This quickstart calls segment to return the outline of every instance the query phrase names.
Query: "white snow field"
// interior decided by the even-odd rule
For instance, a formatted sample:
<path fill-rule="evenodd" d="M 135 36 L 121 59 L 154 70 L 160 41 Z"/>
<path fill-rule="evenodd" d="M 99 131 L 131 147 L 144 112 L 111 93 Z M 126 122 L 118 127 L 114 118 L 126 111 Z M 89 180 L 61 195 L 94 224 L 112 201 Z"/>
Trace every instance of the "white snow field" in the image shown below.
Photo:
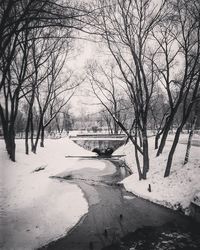
<path fill-rule="evenodd" d="M 77 158 L 65 158 L 65 155 L 94 155 L 94 153 L 85 150 L 81 148 L 73 142 L 66 138 L 61 139 L 49 139 L 45 140 L 45 148 L 38 147 L 38 154 L 25 155 L 24 150 L 24 140 L 16 140 L 17 148 L 15 164 L 9 160 L 5 150 L 4 141 L 0 139 L 0 171 L 1 175 L 0 180 L 0 224 L 0 249 L 35 249 L 53 240 L 66 234 L 79 220 L 84 214 L 88 212 L 88 205 L 80 188 L 74 184 L 70 184 L 64 181 L 62 182 L 54 178 L 49 178 L 49 176 L 56 175 L 63 171 L 85 167 Z M 105 164 L 99 161 L 99 164 L 95 166 L 91 165 L 86 166 L 96 168 L 102 170 L 105 168 Z M 37 172 L 32 172 L 38 168 L 45 168 Z"/>
<path fill-rule="evenodd" d="M 183 165 L 186 149 L 186 145 L 181 143 L 187 141 L 187 135 L 183 135 L 178 145 L 175 153 L 170 176 L 166 178 L 163 177 L 166 165 L 168 152 L 169 152 L 173 137 L 170 135 L 163 153 L 158 157 L 156 157 L 156 150 L 154 150 L 154 138 L 149 138 L 150 158 L 150 169 L 147 175 L 147 180 L 139 181 L 138 176 L 136 165 L 134 157 L 134 150 L 133 145 L 129 142 L 127 145 L 123 146 L 116 151 L 115 154 L 125 154 L 127 155 L 123 158 L 126 164 L 130 167 L 133 172 L 133 174 L 122 181 L 126 189 L 131 192 L 138 196 L 142 197 L 158 204 L 160 204 L 175 210 L 181 209 L 185 214 L 191 213 L 189 208 L 191 201 L 195 198 L 196 202 L 200 196 L 200 147 L 194 146 L 191 147 L 190 157 L 187 165 Z M 194 137 L 195 143 L 200 140 L 200 136 L 196 135 Z M 149 183 L 151 186 L 151 192 L 148 191 Z"/>

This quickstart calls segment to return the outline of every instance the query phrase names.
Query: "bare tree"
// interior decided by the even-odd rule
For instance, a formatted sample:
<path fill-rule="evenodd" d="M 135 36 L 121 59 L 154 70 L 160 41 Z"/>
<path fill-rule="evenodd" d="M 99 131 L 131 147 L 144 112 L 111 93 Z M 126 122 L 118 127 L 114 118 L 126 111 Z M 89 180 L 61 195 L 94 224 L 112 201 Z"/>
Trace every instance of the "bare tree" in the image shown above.
<path fill-rule="evenodd" d="M 169 93 L 170 113 L 167 120 L 161 141 L 158 151 L 158 155 L 162 152 L 166 139 L 169 129 L 169 125 L 170 125 L 178 109 L 182 104 L 182 113 L 175 135 L 173 143 L 168 156 L 167 164 L 164 176 L 167 177 L 170 173 L 174 153 L 179 140 L 180 134 L 189 117 L 195 103 L 198 99 L 199 88 L 200 82 L 200 37 L 200 5 L 199 1 L 194 1 L 194 3 L 191 3 L 184 0 L 179 0 L 175 1 L 172 1 L 171 5 L 173 12 L 173 21 L 176 28 L 179 31 L 173 35 L 179 47 L 179 51 L 181 58 L 183 62 L 179 71 L 175 79 L 170 81 L 167 88 Z M 173 102 L 172 95 L 174 91 L 176 93 L 176 97 Z M 171 82 L 174 84 L 174 87 L 171 86 Z"/>
<path fill-rule="evenodd" d="M 96 25 L 98 27 L 97 31 L 103 38 L 106 43 L 109 50 L 114 59 L 117 64 L 124 82 L 127 86 L 134 110 L 135 122 L 135 127 L 142 136 L 143 166 L 142 174 L 139 178 L 146 179 L 147 172 L 149 169 L 149 158 L 147 132 L 147 125 L 150 102 L 153 92 L 157 77 L 154 73 L 155 70 L 153 61 L 156 54 L 157 48 L 150 43 L 152 32 L 161 18 L 164 1 L 159 4 L 155 4 L 154 1 L 149 0 L 145 1 L 141 0 L 127 1 L 118 0 L 110 1 L 103 0 L 98 2 L 101 9 L 100 16 Z"/>
<path fill-rule="evenodd" d="M 26 0 L 28 1 L 20 0 L 16 1 L 10 0 L 2 1 L 0 5 L 0 60 L 7 47 L 16 38 L 25 30 L 27 25 L 29 30 L 34 30 L 39 28 L 54 27 L 61 28 L 63 27 L 69 29 L 73 28 L 80 30 L 84 28 L 87 23 L 87 15 L 91 12 L 82 3 L 67 1 L 61 2 L 58 0 L 53 1 L 47 0 Z M 51 35 L 54 36 L 54 34 Z"/>
<path fill-rule="evenodd" d="M 116 69 L 115 68 L 113 64 L 109 62 L 106 63 L 106 67 L 104 70 L 104 67 L 99 64 L 99 65 L 95 62 L 89 66 L 88 67 L 88 75 L 90 79 L 90 82 L 92 85 L 93 92 L 96 93 L 96 91 L 94 91 L 95 86 L 98 88 L 97 92 L 99 92 L 102 97 L 101 100 L 103 100 L 107 107 L 106 112 L 107 110 L 107 115 L 105 112 L 105 108 L 103 113 L 104 117 L 106 120 L 111 133 L 117 134 L 121 131 L 119 123 L 121 123 L 123 125 L 126 120 L 126 113 L 122 111 L 127 109 L 125 100 L 125 96 L 123 94 L 123 89 L 117 84 L 120 81 L 115 74 Z M 107 117 L 111 115 L 109 114 L 112 113 L 111 120 Z M 114 116 L 115 118 L 114 123 L 113 121 L 112 123 L 113 118 Z M 108 108 L 110 112 L 110 113 L 108 113 Z M 115 122 L 116 119 L 119 122 Z"/>
<path fill-rule="evenodd" d="M 35 154 L 37 147 L 39 138 L 41 138 L 41 142 L 40 146 L 44 147 L 44 133 L 45 129 L 52 121 L 62 109 L 69 101 L 73 95 L 75 88 L 80 84 L 78 83 L 70 82 L 72 73 L 69 72 L 68 76 L 65 75 L 66 79 L 62 79 L 60 76 L 61 71 L 62 71 L 65 64 L 66 57 L 67 53 L 66 51 L 66 47 L 63 47 L 63 43 L 61 42 L 60 47 L 56 51 L 52 52 L 49 58 L 46 63 L 47 70 L 49 71 L 45 80 L 42 85 L 41 85 L 36 89 L 36 93 L 35 98 L 36 96 L 39 118 L 39 120 L 36 137 L 32 150 Z M 57 46 L 58 48 L 58 43 Z"/>
<path fill-rule="evenodd" d="M 5 68 L 3 64 L 1 66 L 2 71 L 4 75 L 4 68 L 6 72 L 6 76 L 4 80 L 4 84 L 2 86 L 1 100 L 0 107 L 0 116 L 2 121 L 4 138 L 6 146 L 7 151 L 11 160 L 15 162 L 15 124 L 18 111 L 21 89 L 26 80 L 28 76 L 27 67 L 29 63 L 28 60 L 28 56 L 30 49 L 30 45 L 28 41 L 28 36 L 29 32 L 28 29 L 23 32 L 20 37 L 18 37 L 17 41 L 20 45 L 17 49 L 15 49 L 13 54 L 13 48 L 14 44 L 10 44 L 10 46 L 7 46 L 6 50 L 4 53 L 3 62 L 7 60 L 7 65 L 5 62 Z M 10 63 L 9 58 L 12 54 L 13 59 Z M 4 76 L 1 77 L 4 78 Z"/>
<path fill-rule="evenodd" d="M 135 129 L 135 117 L 132 117 L 131 121 L 127 124 L 125 126 L 125 124 L 122 120 L 121 121 L 119 116 L 116 116 L 116 112 L 117 110 L 117 115 L 122 110 L 118 110 L 114 109 L 113 111 L 113 105 L 116 109 L 117 107 L 117 91 L 119 91 L 119 84 L 120 80 L 116 77 L 115 78 L 113 77 L 114 73 L 112 66 L 111 69 L 112 69 L 109 73 L 104 70 L 99 73 L 101 74 L 95 74 L 98 73 L 94 70 L 97 68 L 95 64 L 95 68 L 90 66 L 88 74 L 92 89 L 96 97 L 107 111 L 111 118 L 113 119 L 114 123 L 118 125 L 121 129 L 127 136 L 127 138 L 131 140 L 131 141 L 135 147 L 135 148 L 137 163 L 139 178 L 140 180 L 142 177 L 142 173 L 140 167 L 139 161 L 138 150 L 142 155 L 142 148 L 139 147 L 137 141 L 137 133 L 135 133 L 135 137 L 133 137 L 133 129 Z M 129 110 L 130 112 L 131 108 L 134 110 L 134 107 L 130 107 Z M 103 73 L 103 77 L 102 79 L 102 75 Z M 111 75 L 108 74 L 110 73 Z M 111 130 L 111 125 L 110 128 Z"/>
<path fill-rule="evenodd" d="M 28 80 L 28 82 L 24 88 L 22 90 L 24 96 L 28 104 L 27 119 L 25 133 L 25 150 L 27 155 L 29 152 L 29 147 L 28 142 L 29 136 L 29 132 L 31 132 L 31 145 L 33 149 L 33 133 L 34 135 L 33 126 L 33 109 L 35 100 L 36 90 L 44 82 L 47 77 L 49 73 L 47 69 L 43 66 L 45 63 L 56 49 L 56 45 L 59 43 L 59 39 L 53 40 L 53 41 L 49 38 L 48 37 L 47 32 L 45 32 L 45 39 L 39 39 L 37 38 L 43 30 L 34 30 L 32 33 L 31 43 L 32 41 L 30 57 L 32 62 L 29 71 L 32 72 L 31 76 Z"/>
<path fill-rule="evenodd" d="M 169 111 L 169 106 L 165 95 L 159 87 L 154 91 L 150 105 L 149 122 L 151 125 L 151 130 L 152 128 L 155 132 L 155 149 L 158 149 L 160 136 L 162 135 L 164 128 L 165 120 Z"/>
<path fill-rule="evenodd" d="M 15 161 L 15 121 L 17 116 L 19 100 L 29 93 L 23 92 L 24 86 L 27 82 L 30 75 L 27 68 L 29 59 L 31 42 L 35 43 L 36 37 L 32 35 L 35 31 L 38 35 L 37 39 L 45 39 L 49 38 L 60 39 L 61 37 L 70 40 L 72 37 L 72 30 L 76 29 L 81 30 L 87 24 L 84 18 L 88 16 L 88 11 L 85 6 L 77 3 L 55 1 L 43 0 L 30 0 L 26 1 L 22 0 L 15 1 L 12 0 L 2 1 L 0 5 L 0 94 L 1 98 L 0 109 L 0 116 L 3 126 L 3 132 L 7 150 L 11 160 Z M 36 85 L 37 78 L 35 73 L 34 85 L 32 82 L 32 91 Z M 50 28 L 56 28 L 56 32 L 48 33 Z M 34 103 L 34 94 L 32 94 L 31 103 Z M 45 32 L 36 32 L 36 31 L 45 30 Z M 29 123 L 26 127 L 28 132 Z"/>
<path fill-rule="evenodd" d="M 165 123 L 162 129 L 163 133 L 157 153 L 157 157 L 162 153 L 170 128 L 172 125 L 181 106 L 187 106 L 189 94 L 191 89 L 195 90 L 195 84 L 199 85 L 197 76 L 199 64 L 199 5 L 198 1 L 194 1 L 194 3 L 189 3 L 184 0 L 176 0 L 170 2 L 167 6 L 168 12 L 164 21 L 160 24 L 160 28 L 154 34 L 154 38 L 160 46 L 160 50 L 159 51 L 161 59 L 155 65 L 161 75 L 160 80 L 167 94 L 169 106 L 169 111 L 166 115 Z M 184 126 L 185 122 L 183 122 L 181 127 Z"/>

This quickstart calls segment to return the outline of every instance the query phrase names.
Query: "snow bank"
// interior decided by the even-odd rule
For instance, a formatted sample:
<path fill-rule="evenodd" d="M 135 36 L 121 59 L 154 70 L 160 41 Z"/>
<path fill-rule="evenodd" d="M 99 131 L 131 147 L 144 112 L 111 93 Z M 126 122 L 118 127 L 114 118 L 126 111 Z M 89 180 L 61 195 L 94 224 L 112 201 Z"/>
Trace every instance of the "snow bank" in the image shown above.
<path fill-rule="evenodd" d="M 55 175 L 65 170 L 77 169 L 82 168 L 81 162 L 77 159 L 73 159 L 65 158 L 65 155 L 95 155 L 83 149 L 68 139 L 46 140 L 45 148 L 39 148 L 37 155 L 31 154 L 27 156 L 24 153 L 24 140 L 17 140 L 17 162 L 13 163 L 8 159 L 7 154 L 4 148 L 4 142 L 0 140 L 0 169 L 1 173 L 0 184 L 0 199 L 1 203 L 0 208 L 1 224 L 0 229 L 1 241 L 0 248 L 5 249 L 33 249 L 43 245 L 53 240 L 66 234 L 70 228 L 74 226 L 83 214 L 87 213 L 88 209 L 88 205 L 80 188 L 75 185 L 49 178 L 49 176 Z M 87 166 L 103 169 L 105 164 L 98 166 Z M 44 169 L 39 171 L 34 172 L 35 169 Z"/>
<path fill-rule="evenodd" d="M 186 215 L 190 213 L 189 207 L 191 202 L 196 194 L 196 193 L 200 191 L 200 184 L 199 180 L 200 172 L 200 148 L 192 145 L 189 162 L 187 165 L 183 165 L 186 149 L 186 145 L 182 144 L 183 142 L 181 138 L 181 143 L 178 146 L 174 158 L 170 176 L 167 178 L 163 178 L 167 160 L 167 157 L 172 141 L 168 141 L 164 151 L 160 157 L 156 157 L 156 152 L 157 151 L 153 150 L 154 146 L 154 139 L 150 138 L 149 142 L 150 146 L 150 169 L 147 176 L 147 180 L 139 181 L 134 156 L 134 149 L 131 143 L 121 147 L 115 154 L 127 154 L 124 158 L 125 163 L 133 170 L 133 174 L 124 180 L 122 182 L 127 190 L 139 196 L 154 202 L 176 210 L 183 210 Z M 148 191 L 149 183 L 151 186 L 151 192 Z M 197 136 L 194 140 L 198 140 Z"/>

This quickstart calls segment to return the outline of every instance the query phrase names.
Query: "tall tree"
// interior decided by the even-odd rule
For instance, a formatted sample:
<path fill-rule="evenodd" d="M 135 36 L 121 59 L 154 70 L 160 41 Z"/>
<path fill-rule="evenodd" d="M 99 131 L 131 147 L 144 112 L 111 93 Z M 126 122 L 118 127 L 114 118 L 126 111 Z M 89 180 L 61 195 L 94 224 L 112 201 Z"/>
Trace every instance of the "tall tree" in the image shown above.
<path fill-rule="evenodd" d="M 2 65 L 1 69 L 8 71 L 6 77 L 5 77 L 1 95 L 2 95 L 0 106 L 0 116 L 2 121 L 4 138 L 6 146 L 7 151 L 9 156 L 12 161 L 15 161 L 15 124 L 18 111 L 21 89 L 25 82 L 29 74 L 27 70 L 28 64 L 31 62 L 28 62 L 28 56 L 30 49 L 30 45 L 28 41 L 28 36 L 29 32 L 27 28 L 16 41 L 20 44 L 17 50 L 15 49 L 13 54 L 13 43 L 7 47 L 4 53 L 3 61 L 9 61 L 10 54 L 12 54 L 13 58 L 12 62 L 9 62 L 9 66 L 7 70 L 7 65 L 5 62 L 5 67 Z"/>
<path fill-rule="evenodd" d="M 178 75 L 175 82 L 176 88 L 178 93 L 174 108 L 175 112 L 181 102 L 182 108 L 182 113 L 180 121 L 177 128 L 172 146 L 169 153 L 165 172 L 164 176 L 166 177 L 169 176 L 172 164 L 174 153 L 180 137 L 181 132 L 188 119 L 196 101 L 199 99 L 200 75 L 200 5 L 199 1 L 190 2 L 183 0 L 177 0 L 172 2 L 172 9 L 175 11 L 174 20 L 178 30 L 178 35 L 175 36 L 176 40 L 180 47 L 180 55 L 183 60 L 182 66 Z M 162 151 L 163 146 L 162 144 L 165 140 L 163 136 L 158 152 Z M 171 117 L 169 115 L 169 120 Z M 164 137 L 165 130 L 163 134 Z"/>
<path fill-rule="evenodd" d="M 49 31 L 50 28 L 57 27 L 56 32 L 52 32 L 48 38 L 60 39 L 60 37 L 70 40 L 71 38 L 71 32 L 75 29 L 82 30 L 87 23 L 84 19 L 88 13 L 84 5 L 67 1 L 62 2 L 58 1 L 40 0 L 27 0 L 29 1 L 19 0 L 16 1 L 10 0 L 0 2 L 0 94 L 1 98 L 0 107 L 0 116 L 3 126 L 3 132 L 7 150 L 11 160 L 15 161 L 15 133 L 14 126 L 17 115 L 20 96 L 24 96 L 24 92 L 22 90 L 27 82 L 29 73 L 26 69 L 27 68 L 30 52 L 30 45 L 32 40 L 35 40 L 35 37 L 31 35 L 37 30 L 46 30 L 43 32 L 38 32 L 39 36 L 37 39 L 46 39 L 47 37 L 45 33 Z"/>
<path fill-rule="evenodd" d="M 154 38 L 160 46 L 159 52 L 160 54 L 160 59 L 155 63 L 156 67 L 161 75 L 160 80 L 166 92 L 169 105 L 169 111 L 166 115 L 164 126 L 162 128 L 162 132 L 163 132 L 160 144 L 157 153 L 157 157 L 161 154 L 164 148 L 169 131 L 179 111 L 184 109 L 185 110 L 181 118 L 182 122 L 181 130 L 187 120 L 185 114 L 187 113 L 185 109 L 191 99 L 191 91 L 193 92 L 198 89 L 199 81 L 198 77 L 200 53 L 199 52 L 199 3 L 198 1 L 190 2 L 183 0 L 175 0 L 173 1 L 169 1 L 167 7 L 167 13 L 163 22 L 161 22 L 159 27 L 154 34 Z M 194 99 L 196 98 L 196 93 Z"/>
<path fill-rule="evenodd" d="M 135 121 L 135 127 L 142 136 L 143 163 L 142 161 L 143 169 L 142 174 L 140 178 L 146 179 L 147 173 L 149 169 L 149 156 L 147 132 L 147 126 L 150 102 L 157 79 L 157 77 L 154 73 L 154 65 L 153 63 L 157 48 L 150 43 L 152 31 L 154 30 L 162 15 L 162 11 L 165 1 L 161 1 L 161 3 L 157 4 L 152 0 L 131 0 L 127 1 L 117 0 L 112 1 L 106 0 L 99 0 L 98 4 L 101 10 L 97 22 L 94 24 L 97 28 L 96 32 L 100 34 L 105 42 L 121 73 L 123 80 L 127 86 L 128 91 L 131 98 L 134 111 Z"/>

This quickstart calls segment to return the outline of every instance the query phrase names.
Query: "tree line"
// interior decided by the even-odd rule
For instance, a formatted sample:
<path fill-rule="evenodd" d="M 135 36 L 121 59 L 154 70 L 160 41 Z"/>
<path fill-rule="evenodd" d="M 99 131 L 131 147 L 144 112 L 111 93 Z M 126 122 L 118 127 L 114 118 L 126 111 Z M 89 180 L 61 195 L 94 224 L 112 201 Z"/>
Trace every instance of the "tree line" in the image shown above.
<path fill-rule="evenodd" d="M 113 132 L 123 131 L 133 144 L 139 179 L 146 179 L 150 167 L 149 160 L 149 145 L 148 132 L 150 119 L 156 129 L 155 146 L 158 158 L 163 151 L 171 128 L 175 122 L 176 124 L 174 140 L 169 152 L 164 177 L 169 176 L 175 151 L 182 131 L 188 120 L 193 120 L 193 129 L 198 117 L 200 93 L 199 89 L 200 77 L 200 2 L 196 0 L 191 1 L 183 0 L 97 0 L 91 1 L 90 5 L 84 2 L 37 0 L 9 0 L 1 2 L 0 37 L 0 115 L 6 148 L 11 160 L 15 161 L 15 128 L 18 114 L 22 104 L 26 114 L 25 139 L 26 153 L 29 154 L 29 141 L 32 149 L 35 153 L 40 139 L 40 146 L 44 146 L 44 132 L 53 121 L 55 122 L 59 114 L 69 101 L 80 81 L 72 81 L 73 72 L 66 72 L 65 64 L 68 54 L 73 50 L 73 42 L 79 31 L 89 33 L 91 37 L 103 46 L 110 59 L 105 63 L 94 62 L 88 63 L 86 69 L 87 80 L 90 84 L 92 92 L 103 106 L 102 114 Z M 37 131 L 35 137 L 33 131 Z"/>
<path fill-rule="evenodd" d="M 197 0 L 192 1 L 182 0 L 164 0 L 160 1 L 148 0 L 116 0 L 112 1 L 108 0 L 100 0 L 96 2 L 100 11 L 92 20 L 96 33 L 101 37 L 101 41 L 111 56 L 110 70 L 108 70 L 109 65 L 97 66 L 95 61 L 88 68 L 88 80 L 95 96 L 104 107 L 113 119 L 116 124 L 121 128 L 134 145 L 135 149 L 135 157 L 137 165 L 139 179 L 146 179 L 149 168 L 149 160 L 148 125 L 150 118 L 153 118 L 157 128 L 157 132 L 155 138 L 155 147 L 157 150 L 157 158 L 163 151 L 171 128 L 178 116 L 174 139 L 168 155 L 164 177 L 169 176 L 173 160 L 174 153 L 178 144 L 181 132 L 189 118 L 194 117 L 194 123 L 198 114 L 200 94 L 199 88 L 200 78 L 200 2 Z M 127 124 L 122 122 L 114 107 L 116 107 L 116 99 L 120 96 L 116 93 L 119 87 L 129 101 L 129 113 L 131 111 L 132 121 Z M 116 64 L 116 70 L 111 66 Z M 161 100 L 162 107 L 158 107 Z M 115 109 L 114 113 L 111 106 Z M 120 108 L 117 108 L 119 114 Z"/>
<path fill-rule="evenodd" d="M 78 30 L 82 30 L 86 24 L 84 18 L 88 13 L 83 5 L 77 2 L 63 1 L 65 2 L 44 0 L 8 0 L 1 1 L 0 8 L 0 94 L 1 98 L 0 107 L 0 116 L 6 148 L 11 161 L 15 161 L 15 130 L 17 117 L 21 109 L 26 114 L 25 139 L 26 153 L 29 154 L 29 139 L 31 144 L 31 150 L 36 153 L 38 142 L 41 138 L 41 146 L 44 146 L 44 131 L 47 127 L 56 117 L 63 107 L 65 107 L 72 96 L 79 82 L 72 80 L 73 73 L 66 69 L 66 59 L 73 48 L 72 44 L 74 33 Z M 36 131 L 36 137 L 34 137 L 34 131 Z"/>

